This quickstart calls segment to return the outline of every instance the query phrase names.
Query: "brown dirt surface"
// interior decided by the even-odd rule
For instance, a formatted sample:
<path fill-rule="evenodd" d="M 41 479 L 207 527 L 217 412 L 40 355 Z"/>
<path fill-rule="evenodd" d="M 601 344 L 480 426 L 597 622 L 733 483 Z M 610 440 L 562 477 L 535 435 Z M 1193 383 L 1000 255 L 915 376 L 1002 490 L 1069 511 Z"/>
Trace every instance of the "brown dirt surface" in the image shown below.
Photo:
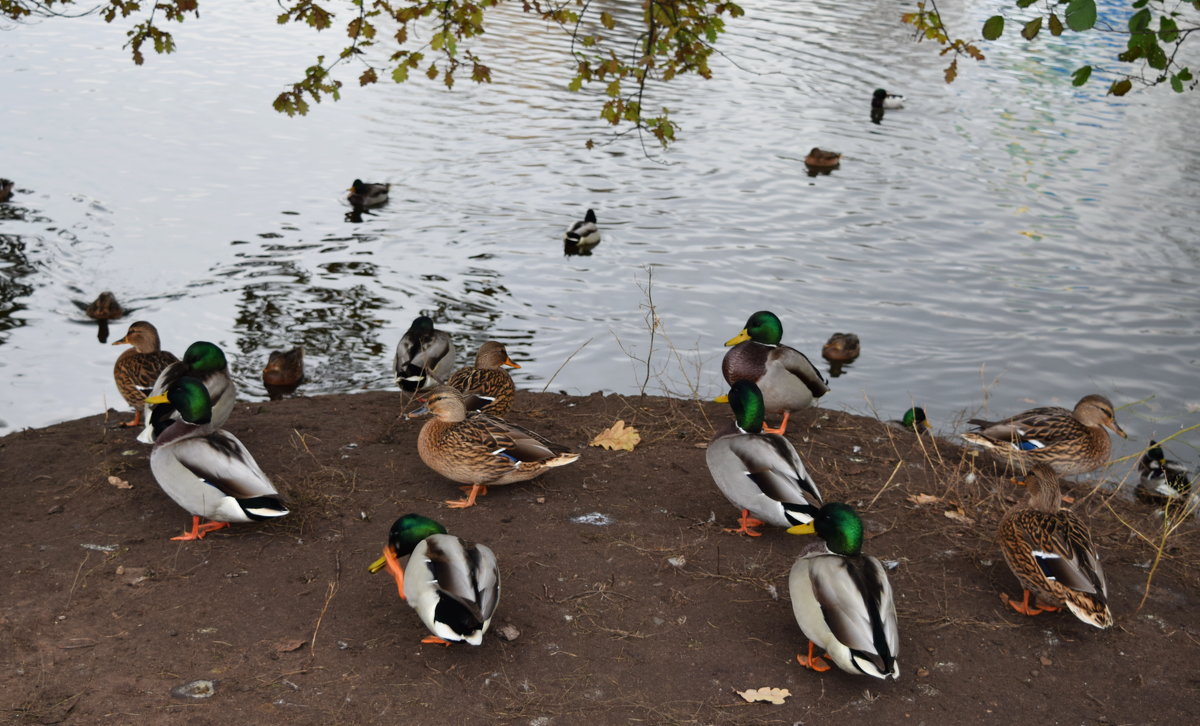
<path fill-rule="evenodd" d="M 1064 612 L 1025 617 L 1005 607 L 1000 594 L 1021 594 L 993 539 L 999 516 L 1023 492 L 948 440 L 917 437 L 877 421 L 831 410 L 812 410 L 794 419 L 788 434 L 827 498 L 854 503 L 868 524 L 865 551 L 892 562 L 901 640 L 899 681 L 883 682 L 834 670 L 818 675 L 793 659 L 807 644 L 791 613 L 786 576 L 797 553 L 812 540 L 771 529 L 755 539 L 724 533 L 737 517 L 706 471 L 703 447 L 729 411 L 718 404 L 594 394 L 583 398 L 521 392 L 510 419 L 580 451 L 580 460 L 529 482 L 494 489 L 471 510 L 444 508 L 460 491 L 420 462 L 415 443 L 421 423 L 400 418 L 400 393 L 372 393 L 239 404 L 227 427 L 245 443 L 288 500 L 292 515 L 266 524 L 236 524 L 197 542 L 172 542 L 191 519 L 158 488 L 134 434 L 101 415 L 0 438 L 4 528 L 0 544 L 0 719 L 21 724 L 581 724 L 783 724 L 843 721 L 894 724 L 1194 724 L 1200 640 L 1195 615 L 1200 574 L 1194 518 L 1166 538 L 1145 603 L 1139 608 L 1157 549 L 1134 532 L 1160 539 L 1164 520 L 1130 498 L 1067 483 L 1102 555 L 1117 627 L 1100 632 Z M 397 515 L 412 511 L 432 516 L 460 537 L 490 545 L 499 558 L 504 587 L 495 620 L 481 647 L 423 645 L 424 628 L 385 574 L 368 574 Z M 586 443 L 619 418 L 639 429 L 643 442 L 632 452 L 600 450 Z M 783 705 L 744 702 L 736 690 L 783 687 L 792 694 Z M 183 698 L 172 691 L 197 679 L 215 682 L 209 698 Z"/>

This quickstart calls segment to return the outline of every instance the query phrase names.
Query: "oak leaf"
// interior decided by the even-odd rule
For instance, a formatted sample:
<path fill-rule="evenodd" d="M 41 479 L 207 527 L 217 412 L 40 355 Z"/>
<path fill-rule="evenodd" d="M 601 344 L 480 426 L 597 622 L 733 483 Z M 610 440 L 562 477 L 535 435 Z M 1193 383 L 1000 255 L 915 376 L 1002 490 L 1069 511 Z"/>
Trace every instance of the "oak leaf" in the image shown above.
<path fill-rule="evenodd" d="M 610 450 L 621 450 L 632 451 L 641 439 L 640 435 L 634 427 L 626 426 L 624 420 L 618 420 L 615 424 L 600 433 L 592 439 L 589 445 L 601 447 Z"/>

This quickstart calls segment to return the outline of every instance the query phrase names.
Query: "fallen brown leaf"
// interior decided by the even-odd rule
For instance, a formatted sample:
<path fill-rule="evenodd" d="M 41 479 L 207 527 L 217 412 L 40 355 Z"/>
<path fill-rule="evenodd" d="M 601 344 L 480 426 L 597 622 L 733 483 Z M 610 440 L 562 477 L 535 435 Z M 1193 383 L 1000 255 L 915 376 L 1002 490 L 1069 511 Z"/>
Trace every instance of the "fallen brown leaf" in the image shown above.
<path fill-rule="evenodd" d="M 109 484 L 121 489 L 131 489 L 132 485 L 127 481 L 120 478 L 114 475 L 110 475 L 107 480 Z"/>
<path fill-rule="evenodd" d="M 640 441 L 640 434 L 632 426 L 626 426 L 624 420 L 618 420 L 614 425 L 603 431 L 591 440 L 589 445 L 601 447 L 610 450 L 621 450 L 632 451 Z"/>
<path fill-rule="evenodd" d="M 277 652 L 293 652 L 303 647 L 308 641 L 303 639 L 281 639 L 274 644 L 274 650 Z"/>
<path fill-rule="evenodd" d="M 736 691 L 746 702 L 768 702 L 779 705 L 784 703 L 787 698 L 791 695 L 789 690 L 785 689 L 768 687 L 764 687 L 757 689 L 749 689 L 745 691 Z"/>
<path fill-rule="evenodd" d="M 943 512 L 944 516 L 955 521 L 968 525 L 974 524 L 974 520 L 965 514 L 961 508 L 958 508 L 954 510 L 947 510 Z"/>
<path fill-rule="evenodd" d="M 925 494 L 917 494 L 909 495 L 906 499 L 911 502 L 918 505 L 925 505 L 939 502 L 941 498 L 935 495 Z"/>

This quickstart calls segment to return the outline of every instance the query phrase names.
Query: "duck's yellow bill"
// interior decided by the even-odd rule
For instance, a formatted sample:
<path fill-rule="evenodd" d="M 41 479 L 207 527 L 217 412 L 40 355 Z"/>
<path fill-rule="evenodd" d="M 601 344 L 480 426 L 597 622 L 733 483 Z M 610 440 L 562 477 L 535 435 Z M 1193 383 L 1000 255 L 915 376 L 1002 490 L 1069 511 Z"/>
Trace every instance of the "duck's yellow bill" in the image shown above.
<path fill-rule="evenodd" d="M 815 527 L 813 523 L 808 523 L 806 524 L 796 525 L 787 529 L 786 532 L 790 534 L 798 535 L 803 534 L 811 534 L 815 533 Z"/>
<path fill-rule="evenodd" d="M 371 573 L 375 573 L 386 567 L 386 557 L 381 556 L 368 567 L 368 571 Z"/>
<path fill-rule="evenodd" d="M 730 339 L 723 344 L 727 347 L 732 346 L 747 340 L 751 339 L 746 329 L 743 329 L 738 335 Z"/>
<path fill-rule="evenodd" d="M 165 393 L 155 396 L 146 398 L 144 402 L 148 404 L 155 404 L 168 403 L 168 397 Z"/>
<path fill-rule="evenodd" d="M 718 403 L 728 403 L 729 399 L 727 394 L 723 394 L 712 400 Z"/>

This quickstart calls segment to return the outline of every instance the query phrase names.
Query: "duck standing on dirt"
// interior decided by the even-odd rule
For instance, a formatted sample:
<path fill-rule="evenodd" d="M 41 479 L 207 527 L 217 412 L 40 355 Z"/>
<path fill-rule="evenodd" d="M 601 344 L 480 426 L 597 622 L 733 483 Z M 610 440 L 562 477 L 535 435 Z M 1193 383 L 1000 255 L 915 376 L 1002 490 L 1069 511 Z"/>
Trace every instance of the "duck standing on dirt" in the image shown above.
<path fill-rule="evenodd" d="M 1113 618 L 1107 603 L 1106 585 L 1099 559 L 1087 528 L 1071 511 L 1062 509 L 1059 478 L 1048 465 L 1039 464 L 1032 467 L 1020 483 L 1030 487 L 1027 500 L 1016 504 L 1005 514 L 998 528 L 998 539 L 1007 564 L 1024 589 L 1023 602 L 1007 601 L 1018 612 L 1030 616 L 1066 607 L 1081 621 L 1102 629 L 1113 626 Z"/>
<path fill-rule="evenodd" d="M 785 434 L 790 413 L 811 406 L 815 400 L 829 391 L 826 380 L 803 353 L 781 343 L 782 325 L 778 317 L 770 311 L 758 311 L 751 315 L 740 333 L 726 342 L 725 347 L 733 346 L 722 359 L 722 375 L 730 386 L 741 379 L 755 382 L 761 392 L 767 414 L 783 413 L 783 420 L 778 428 L 763 428 L 763 432 Z M 723 402 L 727 399 L 723 396 L 716 400 Z"/>
<path fill-rule="evenodd" d="M 400 597 L 414 609 L 430 633 L 422 642 L 450 645 L 453 641 L 479 645 L 492 620 L 500 596 L 500 575 L 494 552 L 485 545 L 468 542 L 449 534 L 440 523 L 418 514 L 408 514 L 401 517 L 392 525 L 383 555 L 368 568 L 371 573 L 386 568 L 395 579 Z M 410 557 L 405 567 L 400 567 L 399 558 Z"/>
<path fill-rule="evenodd" d="M 898 627 L 892 589 L 882 564 L 877 558 L 861 554 L 863 527 L 861 519 L 849 505 L 834 502 L 822 506 L 812 523 L 789 528 L 791 534 L 815 533 L 823 540 L 807 547 L 794 563 L 789 576 L 789 587 L 795 618 L 809 640 L 807 656 L 796 655 L 800 664 L 819 672 L 827 671 L 831 667 L 813 652 L 819 646 L 843 671 L 886 679 L 898 679 Z"/>
<path fill-rule="evenodd" d="M 227 360 L 221 348 L 209 341 L 196 341 L 188 347 L 182 360 L 167 366 L 156 379 L 149 397 L 155 397 L 165 393 L 177 381 L 186 375 L 202 381 L 207 391 L 211 402 L 211 426 L 218 429 L 227 422 L 236 402 L 236 385 L 229 374 Z M 145 426 L 137 439 L 143 443 L 152 444 L 159 433 L 181 416 L 169 402 L 156 405 L 146 404 L 144 410 Z"/>
<path fill-rule="evenodd" d="M 160 487 L 179 505 L 193 515 L 192 530 L 172 539 L 186 541 L 204 538 L 207 533 L 229 526 L 229 522 L 247 522 L 278 518 L 289 514 L 277 491 L 246 448 L 235 436 L 212 424 L 213 405 L 204 382 L 185 375 L 173 383 L 165 393 L 148 399 L 147 403 L 169 403 L 181 416 L 158 435 L 150 457 L 151 469 Z M 213 521 L 201 524 L 202 517 Z"/>
<path fill-rule="evenodd" d="M 418 397 L 424 406 L 408 414 L 412 418 L 432 413 L 433 417 L 424 424 L 418 436 L 418 453 L 424 463 L 442 476 L 465 485 L 464 490 L 469 490 L 468 498 L 446 502 L 449 508 L 465 508 L 473 506 L 477 497 L 487 493 L 487 487 L 524 481 L 535 478 L 549 469 L 574 462 L 580 455 L 519 426 L 481 413 L 469 416 L 460 391 L 442 384 Z"/>
<path fill-rule="evenodd" d="M 135 418 L 121 425 L 127 427 L 141 426 L 145 399 L 151 391 L 158 376 L 166 367 L 179 361 L 174 354 L 162 350 L 158 332 L 154 325 L 146 321 L 137 321 L 131 324 L 124 337 L 111 345 L 132 345 L 131 349 L 122 352 L 114 364 L 114 381 L 123 398 L 135 411 Z"/>
<path fill-rule="evenodd" d="M 394 359 L 395 382 L 405 391 L 412 392 L 442 383 L 454 370 L 456 349 L 448 332 L 436 329 L 431 318 L 423 315 L 416 318 L 399 341 Z"/>
<path fill-rule="evenodd" d="M 711 474 L 719 489 L 732 504 L 741 510 L 740 528 L 725 531 L 752 536 L 762 536 L 753 528 L 765 524 L 784 528 L 809 523 L 822 504 L 821 494 L 791 443 L 780 435 L 762 432 L 764 412 L 762 395 L 755 383 L 743 380 L 734 383 L 727 397 L 735 420 L 719 430 L 707 447 L 706 460 Z"/>
<path fill-rule="evenodd" d="M 977 428 L 961 435 L 964 440 L 982 446 L 999 459 L 1024 470 L 1038 463 L 1048 464 L 1059 475 L 1067 476 L 1089 472 L 1105 464 L 1111 451 L 1111 441 L 1104 427 L 1109 428 L 1123 438 L 1128 437 L 1116 421 L 1113 404 L 1103 395 L 1091 394 L 1080 399 L 1072 411 L 1058 406 L 1035 408 L 996 422 L 972 418 L 967 422 Z"/>
<path fill-rule="evenodd" d="M 504 366 L 518 369 L 522 367 L 511 360 L 504 345 L 496 341 L 486 341 L 478 348 L 474 365 L 456 370 L 445 383 L 464 394 L 464 402 L 469 411 L 477 411 L 494 416 L 502 416 L 509 411 L 515 398 L 515 384 Z"/>

